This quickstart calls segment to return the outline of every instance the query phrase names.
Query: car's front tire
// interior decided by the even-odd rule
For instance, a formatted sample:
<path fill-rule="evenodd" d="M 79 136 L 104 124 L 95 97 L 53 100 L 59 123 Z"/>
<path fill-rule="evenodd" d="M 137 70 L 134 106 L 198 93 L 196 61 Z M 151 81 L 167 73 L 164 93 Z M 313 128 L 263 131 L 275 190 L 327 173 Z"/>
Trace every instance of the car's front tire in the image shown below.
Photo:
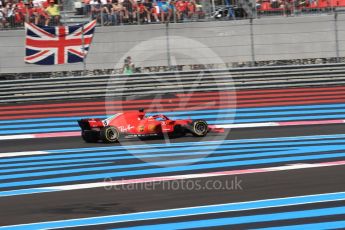
<path fill-rule="evenodd" d="M 206 136 L 206 135 L 208 132 L 208 126 L 207 121 L 199 119 L 201 120 L 196 120 L 192 122 L 190 129 L 191 132 L 193 136 L 200 137 Z"/>
<path fill-rule="evenodd" d="M 106 143 L 114 143 L 119 141 L 120 135 L 120 131 L 115 127 L 111 126 L 107 126 L 103 128 L 102 128 L 100 132 L 100 136 L 102 141 Z"/>

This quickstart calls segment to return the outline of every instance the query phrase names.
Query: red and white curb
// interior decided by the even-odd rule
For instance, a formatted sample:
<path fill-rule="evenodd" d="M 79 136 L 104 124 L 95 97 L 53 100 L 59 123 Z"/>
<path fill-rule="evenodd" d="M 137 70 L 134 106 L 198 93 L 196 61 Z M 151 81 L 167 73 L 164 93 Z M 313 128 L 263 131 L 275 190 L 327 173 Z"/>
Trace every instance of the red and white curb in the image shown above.
<path fill-rule="evenodd" d="M 252 123 L 232 124 L 212 125 L 213 127 L 218 128 L 231 129 L 242 128 L 246 128 L 269 127 L 295 126 L 304 125 L 317 125 L 336 124 L 340 124 L 345 123 L 345 119 L 338 119 L 334 120 L 322 120 L 304 121 L 300 121 L 278 122 L 272 122 Z M 0 140 L 6 140 L 29 139 L 35 138 L 64 137 L 69 137 L 80 136 L 80 131 L 73 131 L 71 132 L 65 132 L 43 133 L 32 134 L 10 135 L 4 135 L 0 136 Z"/>

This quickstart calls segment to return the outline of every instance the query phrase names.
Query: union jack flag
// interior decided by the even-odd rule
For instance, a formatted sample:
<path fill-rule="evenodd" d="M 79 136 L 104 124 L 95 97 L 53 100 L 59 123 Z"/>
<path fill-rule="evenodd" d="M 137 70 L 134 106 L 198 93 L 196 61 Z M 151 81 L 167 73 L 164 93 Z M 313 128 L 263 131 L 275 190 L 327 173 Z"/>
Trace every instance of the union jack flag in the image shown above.
<path fill-rule="evenodd" d="M 70 26 L 58 26 L 54 27 L 48 26 L 40 26 L 30 23 L 25 23 L 26 33 L 26 51 L 25 62 L 28 63 L 43 65 L 50 65 L 70 63 L 82 62 L 86 56 L 92 40 L 96 23 L 96 19 L 86 24 L 82 24 Z"/>

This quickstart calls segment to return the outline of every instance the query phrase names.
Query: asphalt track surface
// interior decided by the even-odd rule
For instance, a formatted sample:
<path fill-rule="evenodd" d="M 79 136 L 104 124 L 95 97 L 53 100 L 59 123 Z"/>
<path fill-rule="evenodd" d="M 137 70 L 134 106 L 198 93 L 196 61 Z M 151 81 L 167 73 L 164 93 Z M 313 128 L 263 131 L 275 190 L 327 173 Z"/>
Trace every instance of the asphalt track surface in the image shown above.
<path fill-rule="evenodd" d="M 312 168 L 232 176 L 221 176 L 210 180 L 217 180 L 224 184 L 228 181 L 241 180 L 241 189 L 167 189 L 166 185 L 159 183 L 155 184 L 154 189 L 138 188 L 131 190 L 124 188 L 107 190 L 103 187 L 77 190 L 4 197 L 0 197 L 0 225 L 4 226 L 37 222 L 100 216 L 177 208 L 258 200 L 314 194 L 332 193 L 345 191 L 345 166 L 334 166 L 325 168 Z M 299 136 L 337 134 L 343 134 L 345 125 L 329 125 L 325 126 L 304 126 L 233 130 L 226 139 L 231 140 L 242 139 Z M 7 141 L 1 148 L 2 152 L 7 152 L 69 148 L 97 147 L 102 144 L 85 144 L 78 137 L 69 138 L 47 138 L 28 140 Z M 230 212 L 215 213 L 207 215 L 207 220 L 214 219 L 218 221 L 223 219 L 244 216 L 270 215 L 274 213 L 297 212 L 303 210 L 325 209 L 344 206 L 345 201 L 336 201 L 290 206 L 278 207 Z M 230 227 L 234 229 L 263 228 L 277 226 L 317 223 L 339 222 L 345 219 L 344 213 L 324 217 L 312 218 L 313 217 L 291 220 L 278 220 L 266 222 L 241 223 Z M 187 222 L 205 219 L 205 214 L 177 218 L 136 221 L 82 227 L 88 229 L 109 229 L 136 226 L 146 226 L 150 230 L 163 224 Z M 190 137 L 172 139 L 172 142 L 180 143 L 196 140 Z M 208 229 L 231 229 L 228 225 L 218 227 L 214 224 L 203 228 Z M 202 178 L 197 182 L 204 186 L 211 178 Z M 160 140 L 148 140 L 148 144 L 160 143 Z M 137 144 L 142 144 L 139 140 Z M 189 181 L 197 181 L 193 179 Z"/>

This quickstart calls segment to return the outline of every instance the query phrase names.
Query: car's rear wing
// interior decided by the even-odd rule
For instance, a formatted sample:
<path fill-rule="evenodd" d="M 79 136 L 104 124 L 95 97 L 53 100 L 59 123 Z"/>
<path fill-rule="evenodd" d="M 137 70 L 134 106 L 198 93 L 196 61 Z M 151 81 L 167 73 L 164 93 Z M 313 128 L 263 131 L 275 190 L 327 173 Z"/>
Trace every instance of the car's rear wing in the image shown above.
<path fill-rule="evenodd" d="M 102 120 L 98 118 L 87 118 L 79 120 L 78 119 L 78 123 L 81 129 L 84 130 L 90 130 L 96 128 L 100 128 L 104 127 L 104 125 Z"/>

